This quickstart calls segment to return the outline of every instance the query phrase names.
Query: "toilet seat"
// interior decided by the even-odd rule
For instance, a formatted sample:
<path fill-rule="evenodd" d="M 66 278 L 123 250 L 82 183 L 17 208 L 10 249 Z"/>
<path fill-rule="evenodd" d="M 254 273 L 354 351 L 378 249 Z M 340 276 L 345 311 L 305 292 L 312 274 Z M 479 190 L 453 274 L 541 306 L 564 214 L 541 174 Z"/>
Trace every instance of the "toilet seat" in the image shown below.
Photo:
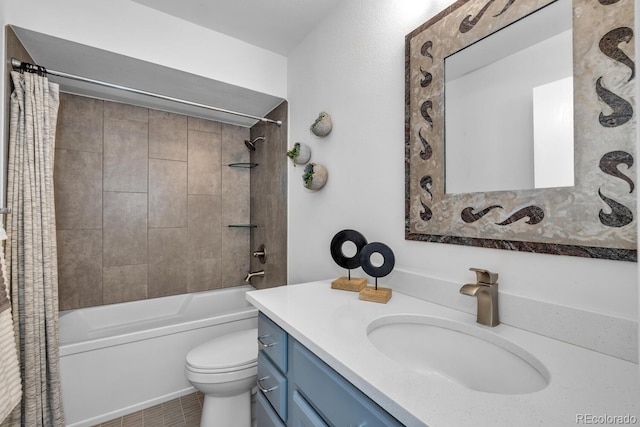
<path fill-rule="evenodd" d="M 247 370 L 254 371 L 257 364 L 257 329 L 251 329 L 221 336 L 204 343 L 192 349 L 186 356 L 186 369 L 192 373 L 201 374 L 222 374 Z"/>
<path fill-rule="evenodd" d="M 193 373 L 214 375 L 215 374 L 222 374 L 229 373 L 238 372 L 246 370 L 250 370 L 257 367 L 257 363 L 254 363 L 232 368 L 217 369 L 213 369 L 205 368 L 205 369 L 193 367 L 187 363 L 185 369 Z"/>

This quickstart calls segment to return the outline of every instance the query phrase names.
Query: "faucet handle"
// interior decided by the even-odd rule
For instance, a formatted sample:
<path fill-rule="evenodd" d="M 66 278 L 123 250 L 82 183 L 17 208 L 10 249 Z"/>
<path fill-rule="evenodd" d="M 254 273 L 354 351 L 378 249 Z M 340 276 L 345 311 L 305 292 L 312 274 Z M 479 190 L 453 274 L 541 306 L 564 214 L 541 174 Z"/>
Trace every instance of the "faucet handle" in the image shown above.
<path fill-rule="evenodd" d="M 475 268 L 471 268 L 468 270 L 476 272 L 477 280 L 478 283 L 490 285 L 496 284 L 498 279 L 498 273 L 494 273 L 484 269 Z"/>

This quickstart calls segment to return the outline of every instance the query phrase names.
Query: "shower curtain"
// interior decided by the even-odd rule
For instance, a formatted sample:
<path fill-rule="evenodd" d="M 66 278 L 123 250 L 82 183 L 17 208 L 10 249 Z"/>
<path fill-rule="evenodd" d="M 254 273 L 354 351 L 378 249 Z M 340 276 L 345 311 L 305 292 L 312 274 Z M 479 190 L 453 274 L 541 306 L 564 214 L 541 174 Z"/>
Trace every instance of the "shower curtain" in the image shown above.
<path fill-rule="evenodd" d="M 0 422 L 6 419 L 19 404 L 22 396 L 20 369 L 16 350 L 13 319 L 9 294 L 5 260 L 4 259 L 3 242 L 0 242 L 0 391 Z M 6 240 L 7 236 L 4 228 L 0 223 L 0 241 Z"/>
<path fill-rule="evenodd" d="M 7 235 L 6 258 L 16 338 L 18 344 L 23 397 L 21 404 L 2 425 L 14 427 L 63 426 L 64 422 L 59 374 L 59 347 L 57 261 L 53 180 L 53 171 L 56 123 L 59 100 L 58 85 L 49 82 L 45 75 L 14 72 L 10 73 L 14 86 L 11 101 L 7 206 L 12 207 L 12 214 L 7 215 Z"/>

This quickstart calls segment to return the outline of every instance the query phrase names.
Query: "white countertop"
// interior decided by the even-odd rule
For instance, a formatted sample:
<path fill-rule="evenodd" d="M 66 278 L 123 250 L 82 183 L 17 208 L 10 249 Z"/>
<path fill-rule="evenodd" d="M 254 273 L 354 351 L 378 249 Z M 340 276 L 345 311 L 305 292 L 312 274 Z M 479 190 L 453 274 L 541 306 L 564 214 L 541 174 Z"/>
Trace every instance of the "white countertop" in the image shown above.
<path fill-rule="evenodd" d="M 329 280 L 248 292 L 246 299 L 400 421 L 408 426 L 550 426 L 573 426 L 587 423 L 576 422 L 578 414 L 596 417 L 634 416 L 640 425 L 640 373 L 636 364 L 502 324 L 492 328 L 477 325 L 474 316 L 396 292 L 387 304 L 360 301 L 357 293 L 331 289 Z M 542 390 L 531 394 L 507 395 L 474 391 L 445 379 L 419 374 L 399 364 L 377 350 L 367 338 L 367 327 L 376 318 L 395 314 L 417 314 L 445 318 L 486 329 L 523 348 L 540 361 L 550 373 L 550 384 Z"/>

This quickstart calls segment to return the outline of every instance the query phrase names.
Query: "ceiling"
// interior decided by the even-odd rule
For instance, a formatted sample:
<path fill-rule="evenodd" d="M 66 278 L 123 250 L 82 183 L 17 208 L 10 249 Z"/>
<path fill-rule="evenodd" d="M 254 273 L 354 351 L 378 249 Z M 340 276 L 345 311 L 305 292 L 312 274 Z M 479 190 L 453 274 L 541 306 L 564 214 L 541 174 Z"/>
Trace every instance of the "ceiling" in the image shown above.
<path fill-rule="evenodd" d="M 317 24 L 325 18 L 340 0 L 179 0 L 132 0 L 132 1 L 179 18 L 286 56 L 310 33 Z"/>

